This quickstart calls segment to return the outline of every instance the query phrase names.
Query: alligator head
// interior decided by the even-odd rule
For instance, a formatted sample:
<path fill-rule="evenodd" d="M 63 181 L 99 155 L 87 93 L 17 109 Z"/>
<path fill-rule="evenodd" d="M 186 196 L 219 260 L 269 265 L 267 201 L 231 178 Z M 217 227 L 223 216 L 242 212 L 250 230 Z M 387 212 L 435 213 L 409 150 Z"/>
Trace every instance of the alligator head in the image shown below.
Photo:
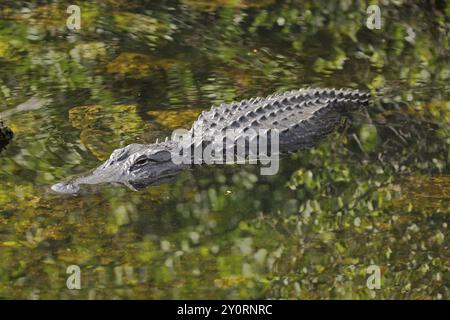
<path fill-rule="evenodd" d="M 77 177 L 69 181 L 56 184 L 51 187 L 53 191 L 61 193 L 78 193 L 81 185 L 94 185 L 107 183 L 125 185 L 134 190 L 138 190 L 150 185 L 159 184 L 168 181 L 182 171 L 187 166 L 174 163 L 171 158 L 172 154 L 171 151 L 177 144 L 172 141 L 167 141 L 162 143 L 157 143 L 149 145 L 139 144 L 132 144 L 114 151 L 108 160 L 90 173 L 84 176 Z"/>

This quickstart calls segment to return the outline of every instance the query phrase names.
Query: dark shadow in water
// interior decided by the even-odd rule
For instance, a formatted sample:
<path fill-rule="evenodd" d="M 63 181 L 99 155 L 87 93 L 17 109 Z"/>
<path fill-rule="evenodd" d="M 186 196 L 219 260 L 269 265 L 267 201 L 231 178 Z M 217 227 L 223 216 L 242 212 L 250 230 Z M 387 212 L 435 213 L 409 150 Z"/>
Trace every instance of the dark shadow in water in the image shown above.
<path fill-rule="evenodd" d="M 14 135 L 11 129 L 5 126 L 4 125 L 2 121 L 0 121 L 0 151 L 2 151 L 10 142 L 13 138 Z"/>

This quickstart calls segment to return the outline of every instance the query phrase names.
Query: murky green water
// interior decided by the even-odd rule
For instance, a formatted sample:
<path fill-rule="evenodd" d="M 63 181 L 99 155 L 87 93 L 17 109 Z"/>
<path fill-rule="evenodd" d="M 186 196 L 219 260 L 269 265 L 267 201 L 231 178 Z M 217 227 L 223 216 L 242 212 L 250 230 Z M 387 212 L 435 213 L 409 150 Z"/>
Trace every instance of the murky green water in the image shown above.
<path fill-rule="evenodd" d="M 382 30 L 369 30 L 366 26 L 366 1 L 205 1 L 201 0 L 161 1 L 77 1 L 81 8 L 81 31 L 69 31 L 66 27 L 68 1 L 37 5 L 26 1 L 8 1 L 0 6 L 0 116 L 17 136 L 0 155 L 0 298 L 130 298 L 147 299 L 170 298 L 275 298 L 304 299 L 337 298 L 399 298 L 448 299 L 450 255 L 448 236 L 450 196 L 449 4 L 444 1 L 390 1 L 381 7 Z M 261 176 L 256 166 L 207 167 L 186 172 L 168 184 L 135 192 L 119 187 L 99 187 L 77 196 L 60 196 L 48 191 L 52 184 L 95 167 L 116 148 L 132 142 L 151 142 L 164 137 L 176 128 L 189 126 L 199 112 L 215 104 L 307 86 L 371 89 L 375 97 L 372 107 L 355 113 L 350 121 L 313 149 L 285 158 L 277 176 Z M 68 290 L 66 268 L 72 264 L 81 267 L 81 290 Z M 381 267 L 381 289 L 371 291 L 366 284 L 369 265 Z"/>

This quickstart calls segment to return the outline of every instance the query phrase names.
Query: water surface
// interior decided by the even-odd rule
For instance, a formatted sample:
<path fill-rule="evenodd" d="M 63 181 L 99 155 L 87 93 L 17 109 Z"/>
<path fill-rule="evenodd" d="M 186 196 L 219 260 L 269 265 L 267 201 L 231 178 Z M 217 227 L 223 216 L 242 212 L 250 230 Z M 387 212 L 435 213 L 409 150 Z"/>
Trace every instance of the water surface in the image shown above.
<path fill-rule="evenodd" d="M 397 298 L 448 299 L 449 261 L 448 229 L 450 204 L 449 4 L 439 0 L 426 5 L 420 1 L 388 1 L 382 7 L 382 30 L 368 30 L 365 1 L 211 1 L 193 0 L 171 1 L 80 1 L 82 25 L 78 32 L 66 29 L 68 3 L 61 1 L 46 5 L 23 1 L 8 1 L 0 7 L 0 115 L 16 134 L 13 142 L 0 153 L 0 298 L 108 298 L 272 298 L 307 299 L 336 298 Z M 284 158 L 277 176 L 261 176 L 256 166 L 216 166 L 187 171 L 169 183 L 137 192 L 120 187 L 100 186 L 73 196 L 53 194 L 50 185 L 90 170 L 107 158 L 113 149 L 135 142 L 145 143 L 163 138 L 176 128 L 188 128 L 198 114 L 212 105 L 308 86 L 368 89 L 375 95 L 370 108 L 356 112 L 347 122 L 315 148 Z M 66 283 L 68 265 L 79 265 L 82 273 L 82 290 L 68 290 Z M 381 290 L 371 290 L 366 287 L 368 266 L 380 266 L 382 274 Z"/>

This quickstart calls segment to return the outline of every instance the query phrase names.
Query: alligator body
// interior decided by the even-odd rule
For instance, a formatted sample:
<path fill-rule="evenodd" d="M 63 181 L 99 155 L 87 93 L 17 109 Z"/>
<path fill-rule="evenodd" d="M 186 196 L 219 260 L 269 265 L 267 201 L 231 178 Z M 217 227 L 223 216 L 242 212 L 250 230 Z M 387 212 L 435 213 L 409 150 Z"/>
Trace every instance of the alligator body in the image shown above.
<path fill-rule="evenodd" d="M 190 133 L 202 132 L 201 136 L 192 143 L 207 145 L 216 135 L 222 135 L 231 128 L 239 136 L 250 129 L 257 130 L 277 130 L 279 134 L 279 153 L 283 154 L 295 152 L 311 147 L 316 144 L 336 127 L 344 115 L 357 107 L 366 105 L 371 97 L 368 93 L 356 90 L 314 89 L 307 88 L 273 95 L 263 98 L 254 98 L 213 107 L 208 111 L 202 113 L 192 127 Z M 134 144 L 115 150 L 106 162 L 86 176 L 76 178 L 68 182 L 56 184 L 52 188 L 55 192 L 70 193 L 78 193 L 81 184 L 117 183 L 126 185 L 134 189 L 139 189 L 152 184 L 161 183 L 171 178 L 188 167 L 190 165 L 174 163 L 172 157 L 175 149 L 179 147 L 179 142 L 170 138 L 165 141 L 148 145 Z"/>

